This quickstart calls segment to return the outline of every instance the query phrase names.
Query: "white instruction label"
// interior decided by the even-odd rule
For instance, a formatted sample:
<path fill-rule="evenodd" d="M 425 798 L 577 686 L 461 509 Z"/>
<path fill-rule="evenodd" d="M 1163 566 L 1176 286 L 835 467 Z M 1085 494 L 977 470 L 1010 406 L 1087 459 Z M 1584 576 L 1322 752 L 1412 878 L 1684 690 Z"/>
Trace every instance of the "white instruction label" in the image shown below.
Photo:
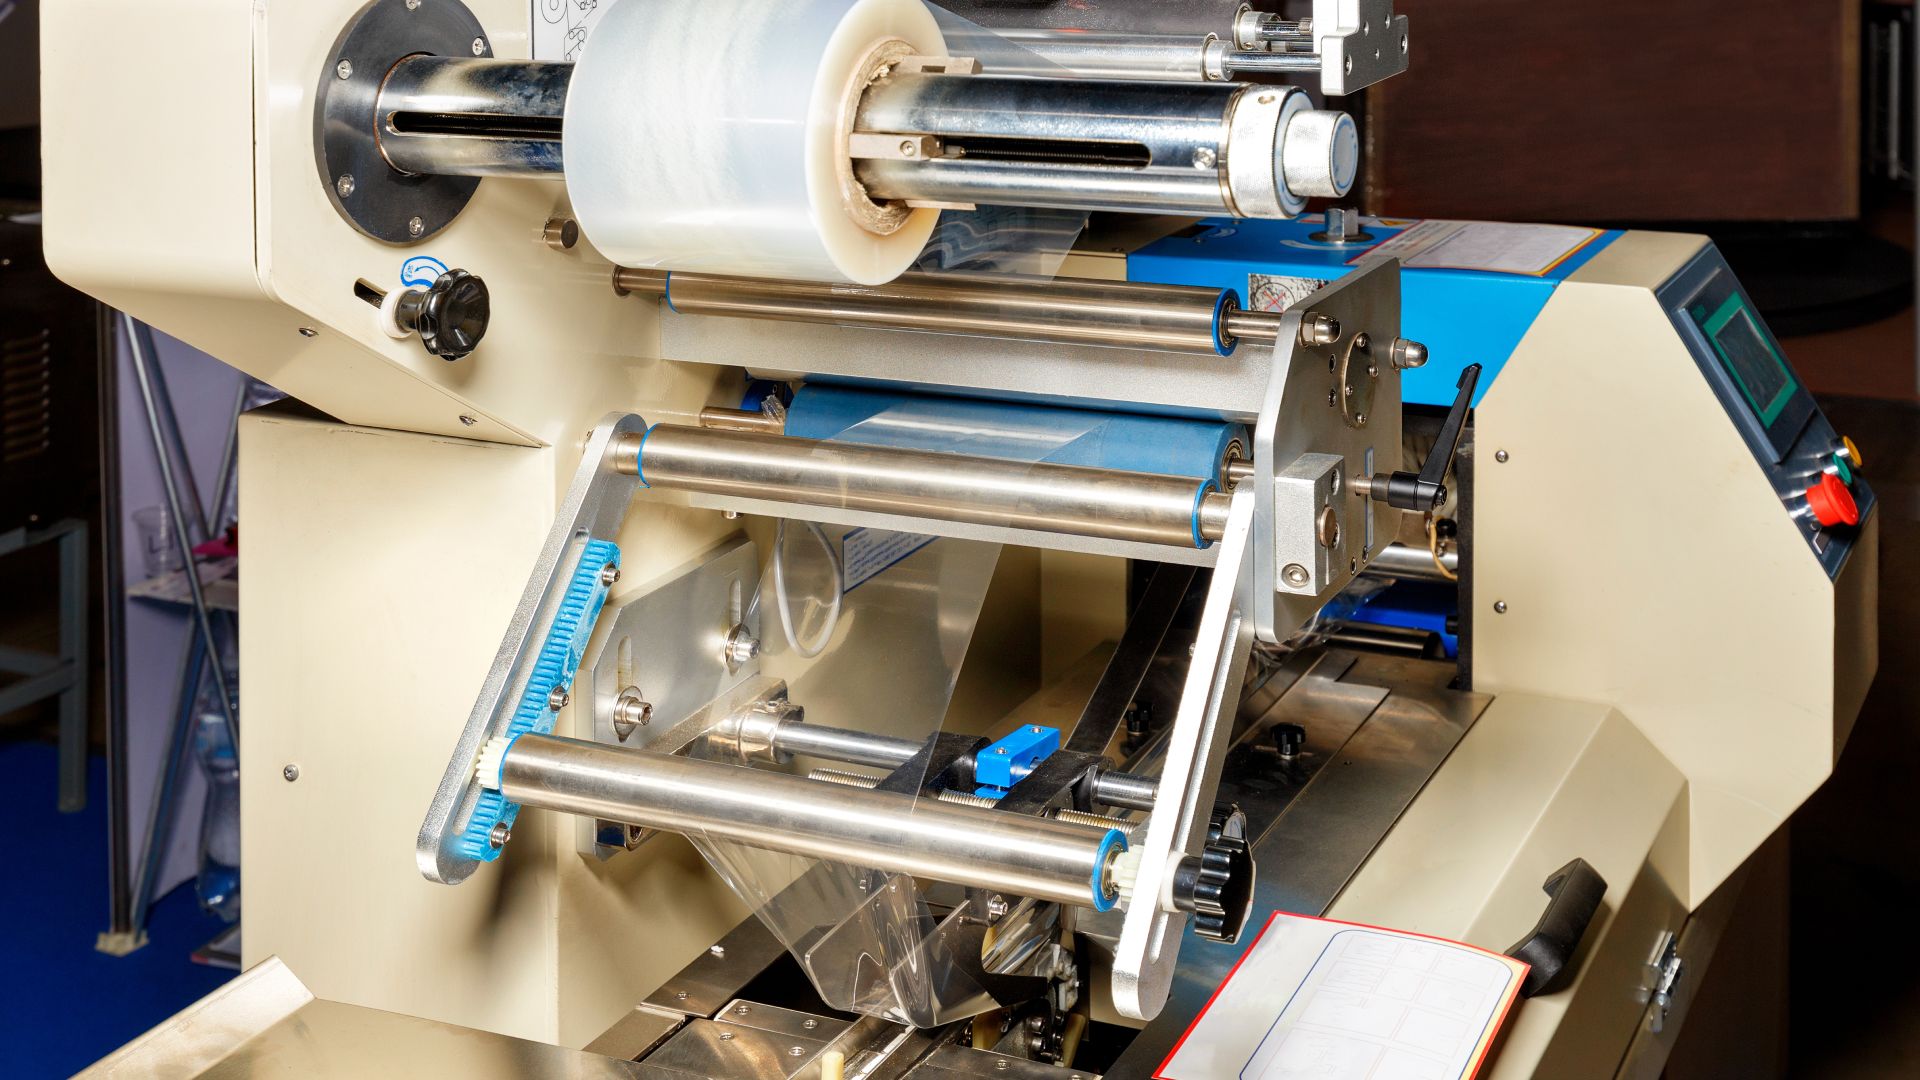
<path fill-rule="evenodd" d="M 1387 256 L 1399 258 L 1405 266 L 1494 272 L 1526 276 L 1543 276 L 1603 235 L 1603 230 L 1571 226 L 1427 220 L 1398 234 L 1356 258 Z"/>
<path fill-rule="evenodd" d="M 532 59 L 545 62 L 574 62 L 599 19 L 603 6 L 610 0 L 532 0 L 533 40 Z"/>
<path fill-rule="evenodd" d="M 935 536 L 860 528 L 846 534 L 842 541 L 843 591 L 850 592 L 866 581 L 880 574 L 936 540 Z"/>
<path fill-rule="evenodd" d="M 1156 1075 L 1165 1080 L 1465 1080 L 1477 1072 L 1515 999 L 1528 965 L 1487 950 L 1412 934 L 1281 913 L 1271 922 Z"/>

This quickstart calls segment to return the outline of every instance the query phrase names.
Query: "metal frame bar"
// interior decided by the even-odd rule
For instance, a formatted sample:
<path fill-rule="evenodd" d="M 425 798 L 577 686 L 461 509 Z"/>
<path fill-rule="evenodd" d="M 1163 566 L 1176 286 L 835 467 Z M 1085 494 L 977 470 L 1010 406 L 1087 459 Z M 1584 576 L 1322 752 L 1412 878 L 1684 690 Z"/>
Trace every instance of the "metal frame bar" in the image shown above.
<path fill-rule="evenodd" d="M 0 534 L 0 558 L 45 543 L 58 544 L 59 643 L 56 653 L 0 647 L 0 671 L 25 677 L 0 689 L 0 714 L 51 698 L 58 697 L 58 809 L 66 814 L 84 809 L 87 799 L 87 759 L 89 664 L 87 555 L 89 530 L 84 520 L 64 519 L 44 528 Z"/>

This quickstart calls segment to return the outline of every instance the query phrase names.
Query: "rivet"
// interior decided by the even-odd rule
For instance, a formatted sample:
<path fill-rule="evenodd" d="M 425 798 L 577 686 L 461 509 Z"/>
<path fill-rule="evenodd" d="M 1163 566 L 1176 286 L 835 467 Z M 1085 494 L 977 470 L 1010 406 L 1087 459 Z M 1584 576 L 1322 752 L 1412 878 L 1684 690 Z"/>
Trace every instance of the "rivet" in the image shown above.
<path fill-rule="evenodd" d="M 1506 463 L 1511 459 L 1508 451 L 1503 449 L 1496 451 L 1495 460 L 1500 463 Z"/>
<path fill-rule="evenodd" d="M 1508 604 L 1503 599 L 1495 602 L 1493 606 L 1494 610 L 1497 614 L 1504 614 L 1508 612 Z"/>

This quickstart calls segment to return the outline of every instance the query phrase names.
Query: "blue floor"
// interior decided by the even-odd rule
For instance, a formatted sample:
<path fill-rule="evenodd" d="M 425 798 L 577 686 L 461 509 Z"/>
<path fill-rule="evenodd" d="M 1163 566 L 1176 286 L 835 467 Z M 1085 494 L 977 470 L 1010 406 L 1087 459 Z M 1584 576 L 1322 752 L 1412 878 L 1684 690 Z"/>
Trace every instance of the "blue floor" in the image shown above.
<path fill-rule="evenodd" d="M 5 822 L 6 848 L 0 876 L 0 1057 L 5 1077 L 68 1077 L 208 993 L 231 977 L 231 972 L 192 963 L 190 954 L 222 931 L 222 923 L 200 911 L 190 883 L 161 899 L 150 915 L 148 946 L 120 959 L 94 951 L 95 937 L 109 925 L 105 762 L 97 758 L 90 762 L 88 807 L 78 814 L 60 814 L 56 808 L 56 754 L 53 747 L 34 743 L 0 744 L 0 822 Z M 139 829 L 145 813 L 134 815 Z"/>

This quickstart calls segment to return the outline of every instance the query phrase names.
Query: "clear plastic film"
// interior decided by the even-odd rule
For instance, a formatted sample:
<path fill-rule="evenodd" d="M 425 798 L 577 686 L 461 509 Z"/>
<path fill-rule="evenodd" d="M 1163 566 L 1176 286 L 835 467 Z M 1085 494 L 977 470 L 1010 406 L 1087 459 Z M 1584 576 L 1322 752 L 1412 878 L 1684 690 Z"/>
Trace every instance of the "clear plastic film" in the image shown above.
<path fill-rule="evenodd" d="M 785 765 L 757 764 L 849 788 L 882 788 L 914 798 L 907 815 L 992 806 L 975 789 L 970 755 L 1012 707 L 1004 687 L 956 689 L 982 617 L 1008 618 L 987 608 L 989 588 L 1002 560 L 997 544 L 787 519 L 753 526 L 768 559 L 756 595 L 763 674 L 787 682 L 790 702 L 804 709 L 804 726 L 882 736 L 903 752 L 887 762 L 801 754 Z M 1056 902 L 859 865 L 775 852 L 709 833 L 693 837 L 699 850 L 800 963 L 827 1005 L 925 1027 L 978 1015 L 1043 985 L 1057 959 L 1062 909 Z M 823 409 L 803 391 L 787 420 L 822 425 L 818 455 L 849 443 L 967 451 L 1037 470 L 1059 458 L 1080 459 L 1098 444 L 1102 425 L 1129 419 L 1083 412 L 981 402 L 930 402 L 909 396 L 845 400 L 856 391 L 835 390 L 834 410 Z M 1197 468 L 1212 470 L 1219 454 L 1210 446 L 1186 451 Z M 729 748 L 717 745 L 696 750 L 726 761 Z M 948 769 L 956 754 L 967 757 L 966 768 Z M 1007 630 L 995 623 L 994 646 Z"/>
<path fill-rule="evenodd" d="M 604 254 L 623 266 L 733 276 L 879 284 L 912 267 L 929 272 L 968 271 L 1053 276 L 1087 223 L 1086 212 L 992 206 L 963 209 L 872 202 L 861 189 L 846 147 L 861 86 L 889 59 L 965 55 L 946 41 L 950 33 L 966 48 L 1002 52 L 1012 49 L 990 32 L 918 0 L 626 0 L 607 9 L 576 66 L 568 98 L 564 151 L 569 194 L 586 237 Z M 1053 66 L 1030 53 L 1030 65 L 1046 71 Z"/>
<path fill-rule="evenodd" d="M 757 595 L 763 637 L 762 673 L 787 681 L 791 701 L 804 707 L 807 723 L 924 744 L 940 733 L 999 558 L 998 545 L 790 521 L 777 523 Z M 982 922 L 966 904 L 953 911 L 937 910 L 911 875 L 771 851 L 708 835 L 693 837 L 698 849 L 801 964 L 827 1005 L 924 1026 L 942 1023 L 992 1007 L 974 972 L 982 968 L 976 939 L 971 955 L 953 933 Z M 787 769 L 822 782 L 871 787 L 892 774 L 897 789 L 919 792 L 924 770 L 852 765 L 831 759 L 799 757 Z"/>

